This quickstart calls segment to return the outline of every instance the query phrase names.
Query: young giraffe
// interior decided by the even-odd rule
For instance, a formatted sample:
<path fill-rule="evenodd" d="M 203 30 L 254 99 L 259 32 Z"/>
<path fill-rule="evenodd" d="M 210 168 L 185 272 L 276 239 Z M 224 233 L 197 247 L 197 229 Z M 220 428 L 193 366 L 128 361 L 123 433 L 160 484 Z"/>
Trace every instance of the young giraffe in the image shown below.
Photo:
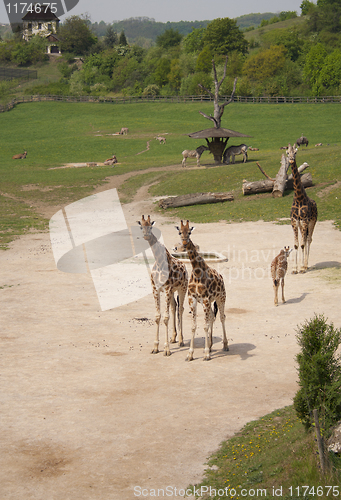
<path fill-rule="evenodd" d="M 297 275 L 298 269 L 298 255 L 299 240 L 298 233 L 300 229 L 302 238 L 301 243 L 302 257 L 301 268 L 300 272 L 305 272 L 308 268 L 308 261 L 313 232 L 317 221 L 317 207 L 316 202 L 308 197 L 304 188 L 302 185 L 300 175 L 296 163 L 296 155 L 297 149 L 289 144 L 288 146 L 287 153 L 293 176 L 294 194 L 293 202 L 290 215 L 291 219 L 291 223 L 294 233 L 295 263 L 293 273 Z"/>
<path fill-rule="evenodd" d="M 164 291 L 166 296 L 166 308 L 164 317 L 164 321 L 166 328 L 164 355 L 167 356 L 171 355 L 169 344 L 168 334 L 169 312 L 169 308 L 171 305 L 173 320 L 173 334 L 170 342 L 175 343 L 177 334 L 175 317 L 176 315 L 176 305 L 174 293 L 178 291 L 179 339 L 179 346 L 183 346 L 183 306 L 188 284 L 188 275 L 185 265 L 180 261 L 172 256 L 163 244 L 158 241 L 152 231 L 155 221 L 152 222 L 149 215 L 147 221 L 142 214 L 141 221 L 137 221 L 143 232 L 144 239 L 148 241 L 154 256 L 155 260 L 151 273 L 151 280 L 156 309 L 156 326 L 157 324 L 156 337 L 152 353 L 159 353 L 159 329 L 161 317 L 160 298 L 161 292 Z"/>
<path fill-rule="evenodd" d="M 280 283 L 282 288 L 282 302 L 285 303 L 284 290 L 284 280 L 287 270 L 287 259 L 291 251 L 288 246 L 281 250 L 279 254 L 273 260 L 271 264 L 271 273 L 273 281 L 274 294 L 275 294 L 274 298 L 274 302 L 275 306 L 278 306 L 278 291 Z"/>
<path fill-rule="evenodd" d="M 225 327 L 225 315 L 224 310 L 226 298 L 225 288 L 223 278 L 218 272 L 210 268 L 205 261 L 199 254 L 190 238 L 192 232 L 194 228 L 189 228 L 189 221 L 184 225 L 181 219 L 181 227 L 176 227 L 179 233 L 183 245 L 187 251 L 190 260 L 192 265 L 192 273 L 189 281 L 188 290 L 189 303 L 192 315 L 192 335 L 189 352 L 187 356 L 188 361 L 193 360 L 194 346 L 194 340 L 197 324 L 197 304 L 199 301 L 203 305 L 205 320 L 205 341 L 204 360 L 209 360 L 212 343 L 212 339 L 214 316 L 211 306 L 211 302 L 216 302 L 220 315 L 223 331 L 223 350 L 227 351 L 229 350 Z"/>

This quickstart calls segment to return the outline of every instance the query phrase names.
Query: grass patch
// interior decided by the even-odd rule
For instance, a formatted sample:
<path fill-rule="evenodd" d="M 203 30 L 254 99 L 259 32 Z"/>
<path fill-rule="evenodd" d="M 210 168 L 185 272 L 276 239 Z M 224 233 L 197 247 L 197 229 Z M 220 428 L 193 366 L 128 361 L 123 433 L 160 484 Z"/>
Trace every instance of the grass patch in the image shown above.
<path fill-rule="evenodd" d="M 302 424 L 298 419 L 292 405 L 271 413 L 256 421 L 250 422 L 235 436 L 229 440 L 222 443 L 218 451 L 209 459 L 203 482 L 194 486 L 196 491 L 204 492 L 202 499 L 239 498 L 272 498 L 279 496 L 284 499 L 302 498 L 311 499 L 316 497 L 327 498 L 327 486 L 340 486 L 340 475 L 332 464 L 330 470 L 323 478 L 320 473 L 317 449 L 313 432 L 306 432 Z M 303 485 L 309 485 L 309 489 L 303 496 Z"/>

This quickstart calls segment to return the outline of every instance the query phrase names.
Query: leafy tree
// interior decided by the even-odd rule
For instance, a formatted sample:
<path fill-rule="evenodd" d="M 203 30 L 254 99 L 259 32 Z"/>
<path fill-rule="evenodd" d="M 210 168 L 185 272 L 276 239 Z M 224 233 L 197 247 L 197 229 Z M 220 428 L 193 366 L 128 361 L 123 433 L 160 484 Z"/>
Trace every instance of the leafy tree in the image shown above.
<path fill-rule="evenodd" d="M 203 48 L 204 47 L 203 38 L 205 32 L 205 28 L 197 28 L 195 29 L 193 28 L 192 32 L 187 35 L 183 40 L 183 47 L 185 52 L 189 54 L 194 53 L 200 52 Z"/>
<path fill-rule="evenodd" d="M 127 46 L 128 44 L 124 31 L 121 31 L 119 38 L 119 42 L 118 40 L 119 45 L 123 46 Z"/>
<path fill-rule="evenodd" d="M 212 69 L 212 54 L 210 49 L 209 46 L 205 46 L 198 56 L 197 60 L 196 65 L 195 71 L 199 72 L 210 73 Z"/>
<path fill-rule="evenodd" d="M 218 18 L 209 23 L 203 37 L 203 43 L 209 45 L 213 54 L 226 55 L 233 51 L 241 52 L 242 54 L 246 54 L 248 49 L 248 43 L 245 38 L 243 33 L 238 28 L 236 20 L 231 19 L 227 18 Z"/>
<path fill-rule="evenodd" d="M 285 20 L 297 18 L 297 12 L 295 11 L 281 11 L 279 15 L 279 20 L 281 21 L 285 21 Z"/>
<path fill-rule="evenodd" d="M 172 90 L 178 91 L 180 89 L 181 81 L 183 75 L 182 70 L 179 59 L 174 59 L 172 60 L 171 61 L 170 68 L 170 72 L 168 75 L 168 80 Z"/>
<path fill-rule="evenodd" d="M 87 19 L 76 16 L 72 16 L 67 18 L 60 28 L 60 32 L 59 32 L 61 43 L 61 48 L 62 52 L 67 52 L 79 55 L 84 55 L 88 53 L 92 45 L 96 44 L 97 38 L 91 31 L 89 27 L 89 23 Z"/>
<path fill-rule="evenodd" d="M 319 94 L 318 85 L 319 76 L 322 69 L 324 65 L 327 55 L 327 50 L 322 44 L 318 43 L 318 44 L 312 46 L 308 54 L 307 53 L 305 64 L 303 69 L 303 73 L 313 91 L 314 96 Z"/>
<path fill-rule="evenodd" d="M 152 97 L 158 96 L 160 93 L 160 89 L 157 85 L 153 84 L 149 85 L 143 90 L 142 95 L 145 97 L 151 96 Z"/>
<path fill-rule="evenodd" d="M 274 76 L 284 67 L 285 61 L 286 50 L 284 46 L 271 46 L 270 48 L 250 57 L 244 64 L 243 69 L 243 73 L 248 79 L 256 81 L 265 81 L 266 79 Z"/>
<path fill-rule="evenodd" d="M 341 372 L 340 357 L 336 353 L 341 342 L 341 329 L 336 329 L 333 324 L 328 325 L 323 315 L 315 315 L 313 319 L 305 322 L 302 326 L 298 328 L 296 337 L 301 350 L 297 356 L 299 379 L 299 389 L 294 398 L 294 407 L 298 416 L 308 429 L 312 424 L 312 411 L 316 408 L 323 419 L 323 430 L 327 432 L 341 417 Z"/>
<path fill-rule="evenodd" d="M 295 27 L 287 29 L 274 29 L 263 35 L 262 39 L 263 45 L 269 47 L 273 45 L 283 45 L 287 50 L 287 55 L 292 61 L 296 61 L 302 53 L 304 45 L 304 41 Z"/>
<path fill-rule="evenodd" d="M 109 25 L 107 28 L 106 33 L 104 39 L 104 44 L 109 48 L 113 48 L 118 42 L 118 38 L 117 34 L 112 25 Z"/>
<path fill-rule="evenodd" d="M 323 66 L 318 77 L 318 84 L 326 89 L 331 88 L 339 89 L 341 81 L 341 52 L 338 48 L 326 57 Z"/>
<path fill-rule="evenodd" d="M 183 38 L 179 31 L 172 28 L 168 29 L 166 29 L 164 33 L 156 37 L 156 45 L 165 49 L 172 47 L 178 46 Z"/>
<path fill-rule="evenodd" d="M 205 73 L 201 73 L 197 72 L 188 76 L 182 80 L 180 90 L 180 95 L 203 95 L 203 90 L 199 87 L 199 83 L 203 85 L 207 88 L 211 88 L 213 81 L 211 75 Z"/>
<path fill-rule="evenodd" d="M 301 10 L 301 15 L 307 15 L 311 9 L 312 8 L 313 8 L 315 4 L 309 0 L 302 0 L 302 2 L 300 6 Z"/>
<path fill-rule="evenodd" d="M 171 71 L 171 62 L 168 58 L 163 57 L 159 61 L 153 75 L 156 84 L 160 87 L 164 86 L 169 80 L 169 75 Z"/>

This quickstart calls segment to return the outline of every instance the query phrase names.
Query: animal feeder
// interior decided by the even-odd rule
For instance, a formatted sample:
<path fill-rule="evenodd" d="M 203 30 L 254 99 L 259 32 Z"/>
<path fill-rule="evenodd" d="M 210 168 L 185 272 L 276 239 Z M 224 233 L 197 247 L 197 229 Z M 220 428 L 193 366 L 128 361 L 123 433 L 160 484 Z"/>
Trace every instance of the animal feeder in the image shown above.
<path fill-rule="evenodd" d="M 226 147 L 227 142 L 230 137 L 241 137 L 239 138 L 253 137 L 248 135 L 244 134 L 228 129 L 220 127 L 218 128 L 213 127 L 211 128 L 192 133 L 187 135 L 192 138 L 199 139 L 205 139 L 208 147 L 211 153 L 213 154 L 215 163 L 217 164 L 221 164 L 224 151 Z"/>
<path fill-rule="evenodd" d="M 204 258 L 206 262 L 224 262 L 228 261 L 228 258 L 222 254 L 217 252 L 202 252 L 198 251 L 199 255 Z M 187 251 L 183 251 L 181 252 L 172 252 L 171 255 L 176 258 L 184 262 L 190 262 L 190 260 L 188 256 Z"/>

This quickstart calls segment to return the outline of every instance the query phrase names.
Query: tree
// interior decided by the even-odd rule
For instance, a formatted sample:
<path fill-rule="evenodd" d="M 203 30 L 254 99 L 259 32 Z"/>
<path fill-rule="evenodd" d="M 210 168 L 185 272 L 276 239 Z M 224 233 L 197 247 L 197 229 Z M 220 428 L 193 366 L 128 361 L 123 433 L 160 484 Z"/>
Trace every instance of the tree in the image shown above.
<path fill-rule="evenodd" d="M 203 37 L 205 32 L 205 28 L 198 28 L 194 29 L 193 27 L 191 34 L 190 32 L 183 40 L 183 47 L 185 52 L 189 54 L 194 53 L 196 53 L 202 50 L 204 46 L 203 41 Z"/>
<path fill-rule="evenodd" d="M 120 34 L 118 44 L 119 42 L 119 45 L 123 46 L 127 46 L 128 44 L 124 31 L 123 30 Z"/>
<path fill-rule="evenodd" d="M 299 389 L 294 398 L 294 407 L 298 416 L 307 428 L 312 426 L 312 410 L 317 409 L 319 414 L 323 419 L 323 430 L 327 432 L 341 417 L 341 372 L 340 357 L 336 353 L 341 342 L 341 329 L 336 329 L 333 324 L 328 325 L 323 315 L 315 315 L 313 319 L 298 328 L 296 338 L 301 350 L 297 356 L 299 379 Z"/>
<path fill-rule="evenodd" d="M 113 48 L 118 42 L 118 38 L 117 34 L 112 25 L 109 25 L 106 31 L 106 33 L 104 39 L 104 44 L 109 48 Z"/>
<path fill-rule="evenodd" d="M 195 71 L 207 73 L 210 73 L 212 68 L 212 54 L 210 48 L 207 46 L 203 48 L 203 49 L 198 56 L 197 60 L 196 65 Z"/>
<path fill-rule="evenodd" d="M 236 89 L 237 79 L 235 79 L 232 93 L 230 98 L 221 104 L 219 104 L 219 91 L 222 84 L 226 76 L 228 57 L 226 57 L 224 69 L 224 73 L 222 79 L 218 82 L 218 77 L 214 60 L 212 60 L 212 64 L 214 76 L 215 90 L 214 94 L 202 84 L 198 85 L 209 94 L 214 100 L 214 115 L 209 116 L 199 110 L 200 114 L 214 123 L 214 128 L 220 128 L 221 124 L 221 119 L 224 112 L 225 106 L 233 102 L 234 94 Z"/>
<path fill-rule="evenodd" d="M 338 48 L 326 57 L 323 66 L 318 77 L 318 83 L 326 89 L 331 88 L 338 89 L 340 85 L 341 81 L 341 52 Z"/>
<path fill-rule="evenodd" d="M 315 4 L 309 0 L 303 0 L 300 6 L 301 10 L 301 15 L 307 15 L 311 9 Z"/>
<path fill-rule="evenodd" d="M 322 44 L 318 43 L 318 44 L 312 46 L 309 52 L 306 57 L 306 60 L 303 71 L 304 75 L 308 81 L 315 95 L 318 95 L 318 81 L 320 74 L 325 62 L 327 56 L 327 52 L 325 48 Z"/>
<path fill-rule="evenodd" d="M 281 46 L 273 46 L 251 57 L 244 63 L 243 70 L 243 74 L 251 80 L 258 81 L 264 81 L 269 78 L 274 76 L 284 67 L 286 58 L 286 51 L 285 47 L 280 45 Z"/>
<path fill-rule="evenodd" d="M 182 35 L 180 34 L 178 30 L 173 30 L 175 29 L 171 28 L 166 30 L 165 31 L 162 35 L 157 36 L 156 41 L 157 46 L 167 49 L 171 47 L 174 47 L 179 45 L 182 39 Z"/>
<path fill-rule="evenodd" d="M 248 49 L 248 43 L 243 34 L 238 27 L 236 20 L 225 18 L 217 18 L 207 25 L 203 38 L 203 43 L 210 46 L 212 53 L 222 55 L 226 55 L 233 51 L 242 52 L 240 53 L 246 54 Z"/>
<path fill-rule="evenodd" d="M 171 61 L 167 58 L 164 57 L 160 59 L 154 72 L 154 79 L 156 84 L 160 87 L 164 86 L 169 80 L 169 75 L 171 71 Z"/>
<path fill-rule="evenodd" d="M 61 48 L 62 52 L 67 52 L 79 55 L 84 55 L 88 53 L 92 45 L 96 43 L 97 39 L 90 29 L 88 20 L 77 16 L 72 16 L 67 18 L 61 27 L 59 32 L 61 43 Z"/>

